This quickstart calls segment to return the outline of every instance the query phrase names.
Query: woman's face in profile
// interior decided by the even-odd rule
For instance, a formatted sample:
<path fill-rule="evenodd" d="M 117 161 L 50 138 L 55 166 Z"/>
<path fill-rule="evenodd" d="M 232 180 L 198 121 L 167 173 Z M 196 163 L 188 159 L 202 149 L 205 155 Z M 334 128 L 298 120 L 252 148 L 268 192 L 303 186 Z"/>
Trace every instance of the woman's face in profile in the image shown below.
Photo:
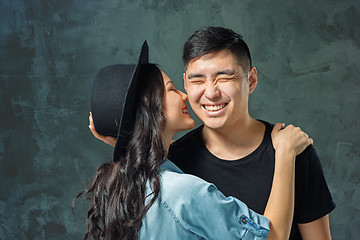
<path fill-rule="evenodd" d="M 195 127 L 195 121 L 191 117 L 188 112 L 186 102 L 189 100 L 186 94 L 176 89 L 173 83 L 169 77 L 163 72 L 161 72 L 163 77 L 164 85 L 164 100 L 163 98 L 164 111 L 166 126 L 166 130 L 171 132 L 174 134 L 181 131 L 190 129 Z"/>

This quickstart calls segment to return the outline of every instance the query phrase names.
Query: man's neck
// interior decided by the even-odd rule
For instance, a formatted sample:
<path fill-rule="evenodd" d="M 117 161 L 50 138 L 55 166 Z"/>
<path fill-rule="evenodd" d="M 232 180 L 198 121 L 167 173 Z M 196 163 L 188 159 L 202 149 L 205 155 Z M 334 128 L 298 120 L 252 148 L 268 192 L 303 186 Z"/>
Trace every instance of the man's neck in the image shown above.
<path fill-rule="evenodd" d="M 236 124 L 236 127 L 231 127 L 219 129 L 214 129 L 208 128 L 205 124 L 202 130 L 202 135 L 205 145 L 210 152 L 217 157 L 224 160 L 236 160 L 244 157 L 248 155 L 258 148 L 262 141 L 264 136 L 265 130 L 265 125 L 261 122 L 254 119 L 249 116 L 240 123 Z"/>

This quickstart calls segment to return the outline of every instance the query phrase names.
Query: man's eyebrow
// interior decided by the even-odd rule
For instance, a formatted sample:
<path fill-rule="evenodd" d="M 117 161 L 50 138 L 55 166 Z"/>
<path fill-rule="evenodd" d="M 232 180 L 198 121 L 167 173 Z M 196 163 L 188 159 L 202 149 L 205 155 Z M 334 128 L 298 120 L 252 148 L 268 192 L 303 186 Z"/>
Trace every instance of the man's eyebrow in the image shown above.
<path fill-rule="evenodd" d="M 215 73 L 215 76 L 222 75 L 227 75 L 232 76 L 237 75 L 237 72 L 235 70 L 227 69 L 226 70 L 222 70 Z"/>
<path fill-rule="evenodd" d="M 237 71 L 230 69 L 224 69 L 226 70 L 221 70 L 215 73 L 214 75 L 215 77 L 221 75 L 236 76 L 238 74 Z M 189 73 L 188 75 L 188 79 L 199 78 L 206 78 L 206 75 L 202 73 Z"/>
<path fill-rule="evenodd" d="M 189 73 L 188 75 L 188 79 L 199 78 L 205 78 L 206 77 L 205 74 L 199 73 Z"/>

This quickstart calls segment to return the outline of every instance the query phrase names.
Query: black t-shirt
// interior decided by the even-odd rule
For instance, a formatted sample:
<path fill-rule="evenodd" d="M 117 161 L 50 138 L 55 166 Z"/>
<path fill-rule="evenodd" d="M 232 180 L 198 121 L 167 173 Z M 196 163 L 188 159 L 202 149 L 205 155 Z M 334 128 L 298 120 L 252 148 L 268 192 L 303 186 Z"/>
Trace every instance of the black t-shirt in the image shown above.
<path fill-rule="evenodd" d="M 227 196 L 233 196 L 239 199 L 248 205 L 248 207 L 258 213 L 263 214 L 270 194 L 274 172 L 275 154 L 271 139 L 271 133 L 273 125 L 263 121 L 266 127 L 263 141 L 257 149 L 247 156 L 238 160 L 228 161 L 220 159 L 210 153 L 204 144 L 201 133 L 202 126 L 193 130 L 172 144 L 170 148 L 168 158 L 186 173 L 195 175 L 205 180 L 214 184 Z M 325 179 L 318 156 L 312 144 L 302 153 L 296 158 L 295 169 L 295 207 L 293 224 L 290 239 L 301 239 L 296 223 L 308 223 L 318 219 L 331 212 L 336 207 L 328 188 Z"/>

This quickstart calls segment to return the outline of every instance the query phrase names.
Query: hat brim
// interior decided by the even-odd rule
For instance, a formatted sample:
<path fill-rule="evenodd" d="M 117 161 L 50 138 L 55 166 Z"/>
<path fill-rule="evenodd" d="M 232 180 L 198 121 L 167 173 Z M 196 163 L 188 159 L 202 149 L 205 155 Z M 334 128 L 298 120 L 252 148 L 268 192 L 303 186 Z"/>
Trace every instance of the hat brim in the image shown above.
<path fill-rule="evenodd" d="M 134 106 L 136 99 L 137 93 L 137 87 L 139 80 L 140 65 L 149 63 L 149 53 L 147 41 L 144 41 L 141 50 L 138 62 L 133 73 L 132 79 L 128 90 L 126 96 L 125 104 L 124 105 L 123 112 L 117 134 L 117 139 L 114 151 L 114 161 L 118 161 L 121 156 L 124 156 L 129 140 L 131 134 L 134 127 L 136 115 L 136 110 Z"/>

